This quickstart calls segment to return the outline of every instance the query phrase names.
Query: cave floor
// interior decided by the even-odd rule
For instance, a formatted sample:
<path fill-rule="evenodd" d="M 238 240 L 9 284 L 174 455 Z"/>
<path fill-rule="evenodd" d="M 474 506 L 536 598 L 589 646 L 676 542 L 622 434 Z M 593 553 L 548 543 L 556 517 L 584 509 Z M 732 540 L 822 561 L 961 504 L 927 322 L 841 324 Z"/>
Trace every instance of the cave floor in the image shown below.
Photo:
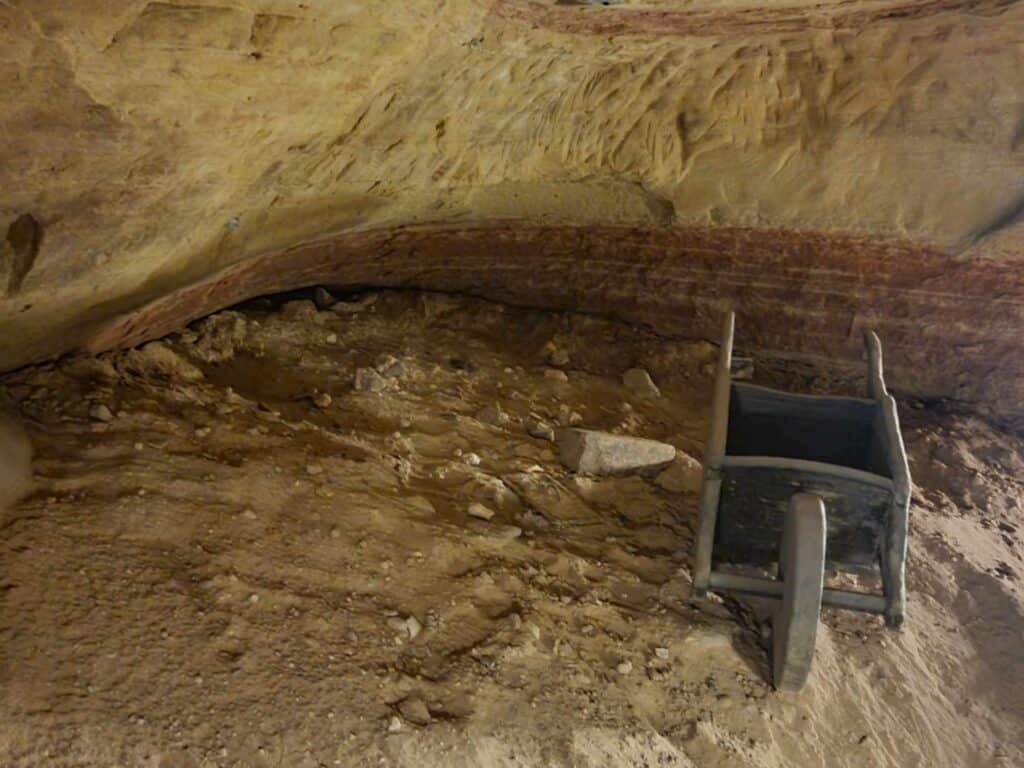
<path fill-rule="evenodd" d="M 436 294 L 385 292 L 352 297 L 321 311 L 308 299 L 251 302 L 140 350 L 65 360 L 8 374 L 0 382 L 29 426 L 36 451 L 37 490 L 0 521 L 0 764 L 7 766 L 378 766 L 998 766 L 1024 765 L 1024 599 L 1021 592 L 1024 443 L 973 414 L 900 402 L 915 488 L 908 570 L 908 619 L 898 634 L 868 616 L 825 610 L 812 679 L 801 694 L 774 694 L 756 621 L 763 604 L 689 598 L 689 556 L 696 519 L 696 493 L 671 491 L 651 476 L 587 479 L 564 471 L 543 428 L 571 424 L 664 440 L 699 458 L 707 420 L 714 346 L 669 339 L 601 317 L 549 313 Z M 642 399 L 622 386 L 620 375 L 633 365 L 647 368 L 662 389 L 659 398 Z M 810 389 L 851 385 L 803 377 L 795 385 Z M 489 521 L 466 514 L 474 502 L 495 512 Z"/>

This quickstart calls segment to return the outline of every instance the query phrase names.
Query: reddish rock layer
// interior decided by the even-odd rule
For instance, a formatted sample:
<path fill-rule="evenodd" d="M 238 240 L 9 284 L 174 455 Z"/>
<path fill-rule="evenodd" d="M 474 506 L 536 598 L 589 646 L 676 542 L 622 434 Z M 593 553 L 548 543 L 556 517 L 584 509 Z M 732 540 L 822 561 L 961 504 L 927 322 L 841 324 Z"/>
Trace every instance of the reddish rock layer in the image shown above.
<path fill-rule="evenodd" d="M 1019 413 L 1024 396 L 1024 358 L 1018 338 L 1024 315 L 1024 274 L 1014 265 L 981 260 L 962 261 L 910 243 L 804 232 L 734 228 L 529 227 L 506 223 L 470 228 L 421 227 L 348 233 L 252 259 L 117 318 L 91 337 L 85 346 L 93 351 L 134 344 L 167 333 L 200 316 L 249 297 L 321 283 L 418 287 L 471 293 L 513 303 L 611 313 L 676 336 L 716 338 L 720 312 L 731 306 L 738 312 L 738 346 L 785 358 L 843 365 L 860 359 L 862 329 L 876 328 L 885 344 L 889 379 L 895 389 L 923 396 L 946 396 L 986 403 L 1006 413 Z"/>
<path fill-rule="evenodd" d="M 778 33 L 795 33 L 814 29 L 831 30 L 846 29 L 857 30 L 867 24 L 895 20 L 926 18 L 940 13 L 957 12 L 993 15 L 1012 5 L 1011 0 L 915 0 L 883 4 L 867 8 L 855 3 L 795 4 L 777 7 L 754 6 L 747 8 L 728 6 L 717 8 L 683 10 L 654 8 L 555 6 L 530 0 L 499 0 L 494 7 L 495 16 L 528 24 L 533 27 L 574 35 L 726 36 L 749 35 L 767 32 Z"/>

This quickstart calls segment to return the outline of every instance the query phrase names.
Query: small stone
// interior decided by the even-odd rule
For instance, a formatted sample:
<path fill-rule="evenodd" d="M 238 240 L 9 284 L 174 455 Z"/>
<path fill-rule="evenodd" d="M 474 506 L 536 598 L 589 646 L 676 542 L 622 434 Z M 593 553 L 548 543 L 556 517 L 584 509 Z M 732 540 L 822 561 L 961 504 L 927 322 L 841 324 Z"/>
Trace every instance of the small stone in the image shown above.
<path fill-rule="evenodd" d="M 243 517 L 249 520 L 253 520 L 257 519 L 256 513 L 251 509 L 245 509 L 242 514 Z"/>
<path fill-rule="evenodd" d="M 359 391 L 370 392 L 379 392 L 383 390 L 387 387 L 387 380 L 377 371 L 371 368 L 359 368 L 356 372 L 354 382 L 354 388 Z"/>
<path fill-rule="evenodd" d="M 402 728 L 402 723 L 401 719 L 397 716 L 392 716 L 388 724 L 387 728 L 387 732 L 392 734 L 401 732 Z"/>
<path fill-rule="evenodd" d="M 467 464 L 471 466 L 479 466 L 482 462 L 481 458 L 478 454 L 474 453 L 469 453 L 464 456 L 463 461 Z"/>
<path fill-rule="evenodd" d="M 335 344 L 338 342 L 338 338 L 337 334 L 332 332 L 328 334 L 325 340 L 329 344 Z"/>
<path fill-rule="evenodd" d="M 340 300 L 332 307 L 332 311 L 339 314 L 356 314 L 372 307 L 378 299 L 379 294 L 371 293 L 358 297 L 348 298 L 344 300 Z"/>
<path fill-rule="evenodd" d="M 157 378 L 172 381 L 197 382 L 204 378 L 204 373 L 180 354 L 163 342 L 152 342 L 140 348 L 125 353 L 121 363 L 125 370 L 145 378 Z"/>
<path fill-rule="evenodd" d="M 405 376 L 406 372 L 405 364 L 399 359 L 391 355 L 384 355 L 378 359 L 375 366 L 376 370 L 382 375 L 389 378 L 401 378 Z"/>
<path fill-rule="evenodd" d="M 328 309 L 334 305 L 337 301 L 333 295 L 323 287 L 318 286 L 315 290 L 313 300 L 317 308 L 321 310 Z"/>
<path fill-rule="evenodd" d="M 659 389 L 652 380 L 649 373 L 645 369 L 635 368 L 627 371 L 623 376 L 623 382 L 624 386 L 636 395 L 642 398 L 655 398 L 660 397 L 661 393 Z"/>
<path fill-rule="evenodd" d="M 617 665 L 616 670 L 620 675 L 629 675 L 633 669 L 633 664 L 627 660 L 622 662 Z"/>
<path fill-rule="evenodd" d="M 476 415 L 476 419 L 481 422 L 495 426 L 502 426 L 508 424 L 510 420 L 509 416 L 502 410 L 499 404 L 495 403 L 496 404 L 487 406 L 480 410 Z"/>
<path fill-rule="evenodd" d="M 482 504 L 475 502 L 470 504 L 467 511 L 470 516 L 487 521 L 491 520 L 495 516 L 495 512 Z"/>
<path fill-rule="evenodd" d="M 572 410 L 568 405 L 563 404 L 558 407 L 558 424 L 563 427 L 577 426 L 582 423 L 583 419 L 582 415 L 577 412 Z"/>
<path fill-rule="evenodd" d="M 139 442 L 135 442 L 133 446 L 134 450 L 138 452 L 143 451 L 145 447 L 143 443 Z"/>
<path fill-rule="evenodd" d="M 331 529 L 330 534 L 331 538 L 336 539 L 340 539 L 341 533 L 339 529 L 335 527 Z"/>
<path fill-rule="evenodd" d="M 703 481 L 703 468 L 701 462 L 686 453 L 678 451 L 674 462 L 655 477 L 655 484 L 664 489 L 676 493 L 690 493 L 695 494 L 700 492 Z"/>
<path fill-rule="evenodd" d="M 754 374 L 754 359 L 750 357 L 745 357 L 733 356 L 731 359 L 731 378 L 737 380 L 749 380 L 753 378 Z"/>
<path fill-rule="evenodd" d="M 401 715 L 408 721 L 416 725 L 425 726 L 431 724 L 431 717 L 428 708 L 421 698 L 416 696 L 412 696 L 399 703 L 398 708 Z"/>
<path fill-rule="evenodd" d="M 654 655 L 659 659 L 664 660 L 668 660 L 670 657 L 670 653 L 668 648 L 660 647 L 654 648 Z"/>
<path fill-rule="evenodd" d="M 602 432 L 572 428 L 561 430 L 558 439 L 561 463 L 569 469 L 582 473 L 598 475 L 623 473 L 660 468 L 672 462 L 676 454 L 675 446 L 647 439 L 615 435 Z"/>
<path fill-rule="evenodd" d="M 259 602 L 259 595 L 254 593 L 250 595 L 248 599 L 250 603 L 255 604 Z"/>
<path fill-rule="evenodd" d="M 539 641 L 541 636 L 541 631 L 539 627 L 535 623 L 529 622 L 526 625 L 526 627 L 534 641 Z"/>
<path fill-rule="evenodd" d="M 307 465 L 306 470 L 307 474 L 314 476 L 321 474 L 323 470 L 322 466 L 315 464 Z"/>
<path fill-rule="evenodd" d="M 199 427 L 194 430 L 194 436 L 201 439 L 207 437 L 211 433 L 212 429 L 209 427 Z"/>
<path fill-rule="evenodd" d="M 404 625 L 411 641 L 419 635 L 423 628 L 421 622 L 414 616 L 410 616 L 405 619 Z"/>
<path fill-rule="evenodd" d="M 109 407 L 104 404 L 100 403 L 91 407 L 89 411 L 89 415 L 92 419 L 103 422 L 113 422 L 114 416 Z"/>
<path fill-rule="evenodd" d="M 531 420 L 527 425 L 527 432 L 532 437 L 545 440 L 552 442 L 555 440 L 555 432 L 553 428 L 541 420 Z"/>
<path fill-rule="evenodd" d="M 316 393 L 313 398 L 313 402 L 318 408 L 325 409 L 331 406 L 333 401 L 331 395 L 327 393 Z"/>
<path fill-rule="evenodd" d="M 544 372 L 544 377 L 550 380 L 562 383 L 568 382 L 568 375 L 563 371 L 556 368 L 546 368 Z"/>

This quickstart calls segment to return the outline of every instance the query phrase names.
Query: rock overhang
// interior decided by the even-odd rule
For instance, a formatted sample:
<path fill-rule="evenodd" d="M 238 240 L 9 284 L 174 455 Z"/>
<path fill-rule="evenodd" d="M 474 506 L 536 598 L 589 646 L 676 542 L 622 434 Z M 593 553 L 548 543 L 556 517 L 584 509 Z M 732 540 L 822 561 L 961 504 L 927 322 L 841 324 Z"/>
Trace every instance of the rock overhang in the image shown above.
<path fill-rule="evenodd" d="M 1024 176 L 1024 55 L 1016 44 L 1024 17 L 1018 4 L 960 2 L 686 5 L 669 0 L 596 7 L 519 0 L 340 4 L 328 2 L 60 2 L 44 0 L 0 8 L 9 110 L 1 117 L 0 226 L 30 214 L 42 233 L 30 268 L 0 300 L 0 368 L 7 369 L 77 349 L 135 343 L 244 297 L 318 282 L 405 285 L 472 292 L 512 301 L 617 313 L 671 333 L 714 337 L 714 313 L 735 305 L 750 347 L 799 359 L 853 361 L 859 328 L 879 327 L 901 391 L 979 401 L 1013 411 L 1021 401 L 1021 180 Z"/>

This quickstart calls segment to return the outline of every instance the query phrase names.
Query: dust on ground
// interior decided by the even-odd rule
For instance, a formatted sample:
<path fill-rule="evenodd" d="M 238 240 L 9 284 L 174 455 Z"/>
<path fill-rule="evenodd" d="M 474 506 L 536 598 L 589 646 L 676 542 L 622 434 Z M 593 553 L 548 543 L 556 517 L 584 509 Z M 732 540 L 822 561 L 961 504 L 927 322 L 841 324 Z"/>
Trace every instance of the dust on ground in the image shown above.
<path fill-rule="evenodd" d="M 894 633 L 873 617 L 825 609 L 812 679 L 798 695 L 773 693 L 757 618 L 763 604 L 690 598 L 689 561 L 698 508 L 691 463 L 681 463 L 674 480 L 652 475 L 605 478 L 575 476 L 561 467 L 549 435 L 560 426 L 575 425 L 667 441 L 689 456 L 699 456 L 707 425 L 714 346 L 668 339 L 603 318 L 533 311 L 435 294 L 385 292 L 353 297 L 321 310 L 308 299 L 251 302 L 142 349 L 24 369 L 1 380 L 35 443 L 36 490 L 0 519 L 0 763 L 6 766 L 275 766 L 703 766 L 1008 766 L 1024 764 L 1024 670 L 1021 577 L 1022 442 L 974 415 L 913 403 L 902 414 L 914 479 L 906 626 Z M 662 394 L 641 396 L 623 386 L 622 373 L 633 366 L 648 369 Z M 469 514 L 472 503 L 494 513 L 488 521 Z"/>

